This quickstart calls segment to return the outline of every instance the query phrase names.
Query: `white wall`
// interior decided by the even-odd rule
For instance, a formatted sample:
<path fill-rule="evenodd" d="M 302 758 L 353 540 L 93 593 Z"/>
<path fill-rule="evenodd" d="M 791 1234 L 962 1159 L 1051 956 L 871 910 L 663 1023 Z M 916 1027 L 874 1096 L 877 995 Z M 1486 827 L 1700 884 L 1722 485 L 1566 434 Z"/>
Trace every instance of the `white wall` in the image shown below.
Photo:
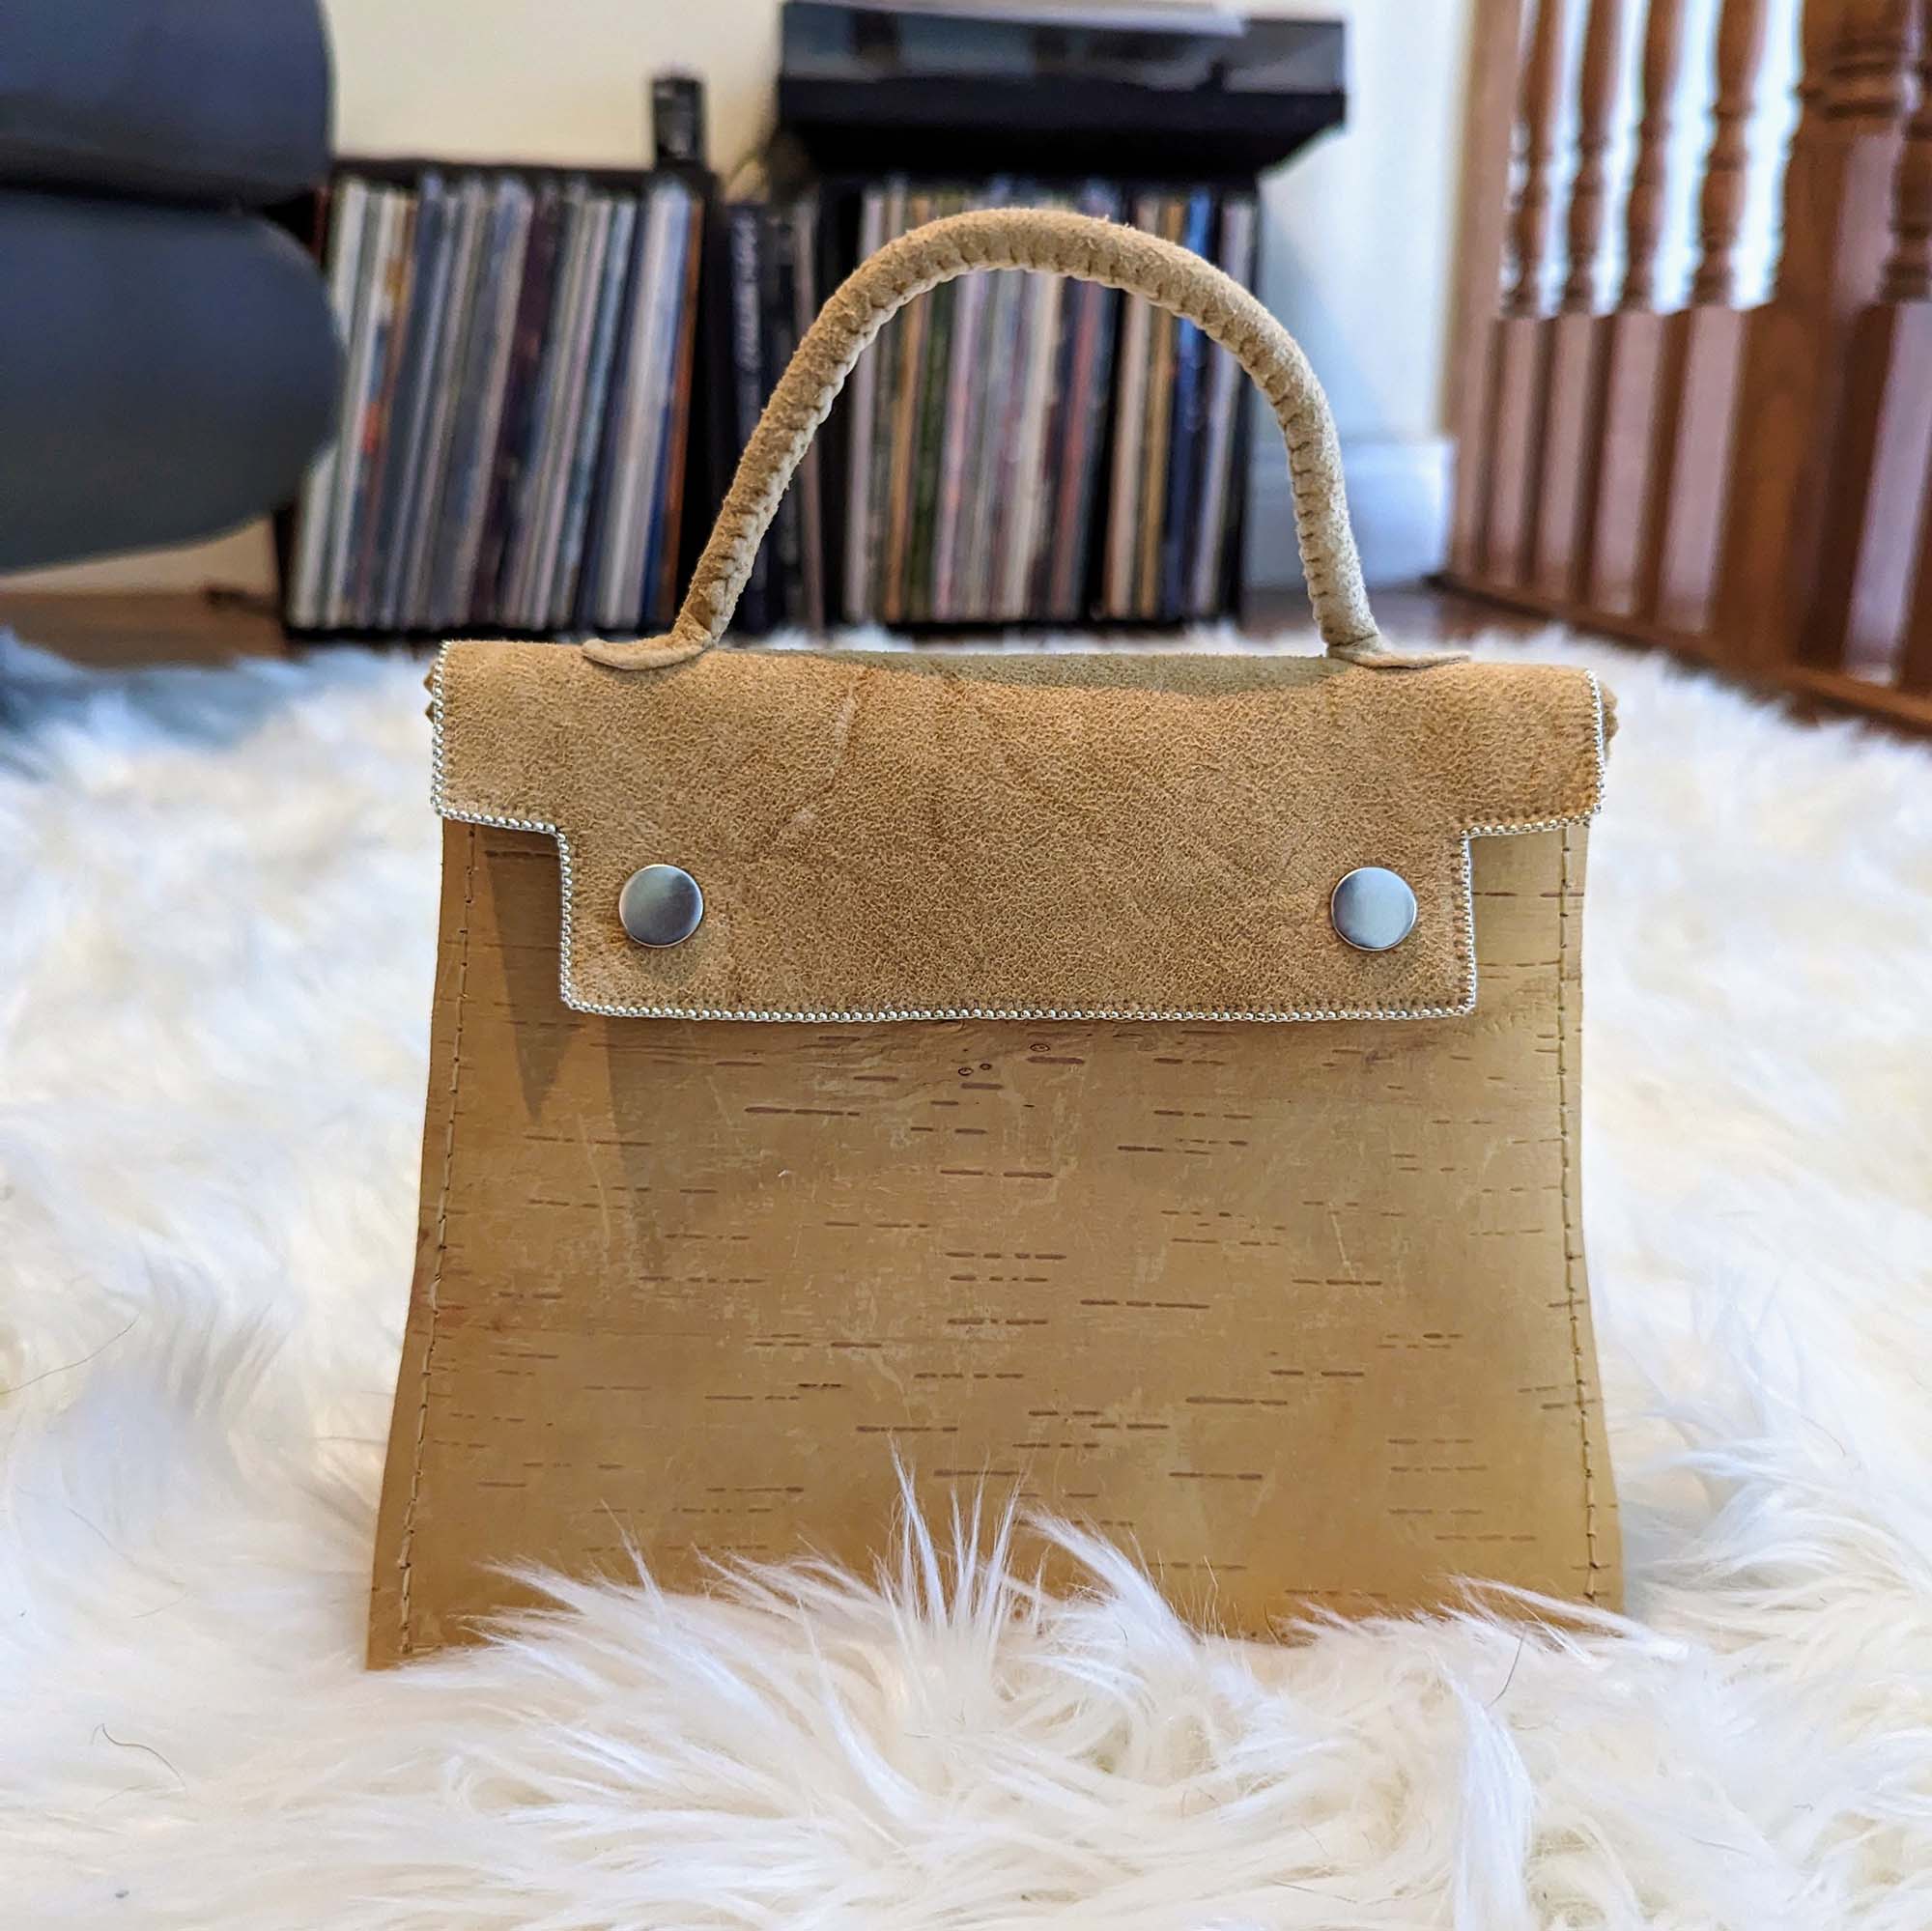
<path fill-rule="evenodd" d="M 1450 467 L 1444 380 L 1463 139 L 1462 119 L 1471 8 L 1462 0 L 1294 0 L 1253 11 L 1346 18 L 1350 37 L 1348 123 L 1273 176 L 1264 189 L 1263 297 L 1304 347 L 1328 393 L 1342 440 L 1351 511 L 1371 582 L 1410 581 L 1440 564 L 1444 551 Z M 1254 421 L 1247 562 L 1250 581 L 1266 584 L 1295 578 L 1286 468 L 1271 423 Z"/>
<path fill-rule="evenodd" d="M 756 149 L 768 128 L 778 50 L 778 0 L 324 0 L 337 59 L 337 147 L 341 152 L 605 164 L 638 162 L 649 153 L 647 95 L 652 74 L 678 67 L 702 76 L 707 88 L 712 163 L 721 173 Z"/>
<path fill-rule="evenodd" d="M 1326 137 L 1269 183 L 1264 199 L 1264 297 L 1305 344 L 1329 389 L 1349 452 L 1366 550 L 1376 553 L 1378 521 L 1412 551 L 1415 520 L 1436 514 L 1444 459 L 1442 372 L 1456 199 L 1467 0 L 1260 0 L 1251 11 L 1347 18 L 1351 39 L 1349 127 Z M 647 153 L 647 78 L 668 66 L 696 71 L 706 82 L 713 165 L 724 171 L 757 148 L 767 130 L 777 49 L 777 0 L 325 0 L 336 54 L 338 151 L 622 164 Z M 257 531 L 213 547 L 44 575 L 42 582 L 178 584 L 206 578 L 267 588 L 270 581 L 266 536 Z M 1257 560 L 1273 576 L 1285 508 L 1279 445 L 1255 436 Z"/>
<path fill-rule="evenodd" d="M 1349 123 L 1272 177 L 1265 191 L 1264 297 L 1302 343 L 1324 382 L 1344 440 L 1427 439 L 1444 427 L 1442 375 L 1462 145 L 1462 104 L 1470 10 L 1465 0 L 1306 0 L 1267 11 L 1349 19 Z"/>
<path fill-rule="evenodd" d="M 1270 181 L 1265 202 L 1265 297 L 1304 342 L 1328 385 L 1343 434 L 1350 440 L 1425 440 L 1442 429 L 1441 367 L 1461 146 L 1460 117 L 1468 0 L 1260 0 L 1251 12 L 1348 19 L 1350 38 L 1350 122 Z M 706 80 L 713 165 L 723 172 L 757 149 L 768 128 L 777 48 L 777 0 L 326 0 L 338 54 L 338 146 L 346 153 L 410 153 L 596 163 L 636 159 L 647 150 L 644 99 L 649 73 L 670 65 L 689 68 Z"/>

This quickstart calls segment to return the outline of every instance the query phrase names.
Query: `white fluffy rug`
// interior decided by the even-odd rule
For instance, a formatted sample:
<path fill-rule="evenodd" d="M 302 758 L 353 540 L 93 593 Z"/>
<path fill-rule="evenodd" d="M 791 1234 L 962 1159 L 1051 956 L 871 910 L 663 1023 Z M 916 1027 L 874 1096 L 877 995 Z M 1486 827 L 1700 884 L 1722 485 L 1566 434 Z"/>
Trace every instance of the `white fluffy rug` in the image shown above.
<path fill-rule="evenodd" d="M 1328 1629 L 1296 1648 L 1242 1651 L 1193 1640 L 1120 1564 L 1100 1563 L 1090 1599 L 1044 1605 L 987 1569 L 941 1586 L 913 1565 L 882 1585 L 799 1576 L 723 1604 L 566 1588 L 558 1617 L 495 1648 L 371 1679 L 359 1669 L 368 1541 L 410 1259 L 435 898 L 419 665 L 344 651 L 297 666 L 103 677 L 0 651 L 0 1922 L 40 1927 L 855 1926 L 939 1927 L 1738 1927 L 1738 1931 L 1921 1931 L 1932 1922 L 1932 755 L 1840 724 L 1810 730 L 1662 663 L 1550 641 L 1541 654 L 1587 657 L 1622 696 L 1609 803 L 1593 848 L 1587 1036 L 1588 1227 L 1632 1565 L 1632 1624 L 1566 1642 L 1481 1621 Z"/>

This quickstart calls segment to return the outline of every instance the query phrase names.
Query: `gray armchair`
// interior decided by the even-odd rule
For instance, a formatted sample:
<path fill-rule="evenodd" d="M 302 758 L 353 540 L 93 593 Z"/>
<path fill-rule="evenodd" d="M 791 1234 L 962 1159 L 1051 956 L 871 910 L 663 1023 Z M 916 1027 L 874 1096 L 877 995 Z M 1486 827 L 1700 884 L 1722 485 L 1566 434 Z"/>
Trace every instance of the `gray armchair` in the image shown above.
<path fill-rule="evenodd" d="M 0 570 L 210 536 L 289 501 L 331 424 L 339 354 L 326 292 L 315 266 L 292 237 L 257 211 L 287 201 L 325 177 L 328 152 L 329 68 L 318 0 L 8 0 L 0 10 Z"/>

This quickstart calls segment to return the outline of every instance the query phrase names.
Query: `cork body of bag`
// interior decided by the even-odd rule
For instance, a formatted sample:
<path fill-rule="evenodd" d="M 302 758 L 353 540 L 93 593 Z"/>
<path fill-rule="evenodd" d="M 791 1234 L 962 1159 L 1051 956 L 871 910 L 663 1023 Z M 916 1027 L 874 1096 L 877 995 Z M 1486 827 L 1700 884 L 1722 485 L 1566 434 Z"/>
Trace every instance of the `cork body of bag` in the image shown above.
<path fill-rule="evenodd" d="M 1604 784 L 1605 697 L 1586 672 L 1412 660 L 1386 647 L 1366 615 L 1319 389 L 1264 313 L 1181 251 L 1073 217 L 1000 210 L 908 236 L 835 297 L 772 402 L 673 633 L 636 646 L 449 645 L 435 674 L 436 802 L 447 821 L 418 1254 L 379 1526 L 369 1656 L 382 1663 L 435 1648 L 527 1598 L 511 1566 L 626 1573 L 635 1550 L 668 1587 L 703 1587 L 717 1559 L 819 1553 L 864 1570 L 890 1546 L 902 1482 L 933 1516 L 973 1497 L 1068 1516 L 1137 1552 L 1174 1602 L 1200 1625 L 1263 1635 L 1305 1608 L 1426 1607 L 1489 1578 L 1584 1605 L 1618 1603 L 1619 1552 L 1583 1267 L 1578 1189 L 1579 969 L 1585 831 Z M 880 317 L 944 274 L 1016 265 L 1094 275 L 1186 312 L 1264 383 L 1288 434 L 1325 660 L 1132 655 L 1037 658 L 715 650 L 749 554 L 826 399 Z M 703 895 L 690 928 L 641 944 L 623 901 L 638 872 L 675 866 Z M 1413 897 L 1400 933 L 1351 931 L 1335 888 L 1370 867 Z"/>

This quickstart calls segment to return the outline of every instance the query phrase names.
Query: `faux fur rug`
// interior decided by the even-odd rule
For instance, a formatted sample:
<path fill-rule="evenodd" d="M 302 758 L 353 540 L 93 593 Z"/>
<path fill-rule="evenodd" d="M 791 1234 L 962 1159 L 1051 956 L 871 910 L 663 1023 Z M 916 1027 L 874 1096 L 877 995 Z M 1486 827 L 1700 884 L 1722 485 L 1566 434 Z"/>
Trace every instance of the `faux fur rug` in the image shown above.
<path fill-rule="evenodd" d="M 1123 1565 L 1095 1553 L 1091 1596 L 1042 1604 L 986 1560 L 950 1578 L 918 1548 L 884 1580 L 773 1576 L 727 1603 L 565 1587 L 556 1617 L 484 1651 L 371 1679 L 359 1667 L 374 1495 L 409 1272 L 435 902 L 420 665 L 350 652 L 220 672 L 88 675 L 14 648 L 0 667 L 0 1922 L 40 1927 L 1738 1927 L 1738 1931 L 1921 1931 L 1932 1922 L 1932 755 L 1840 724 L 1809 729 L 1662 662 L 1548 642 L 1540 652 L 1594 662 L 1623 699 L 1608 805 L 1592 850 L 1586 1038 L 1587 1222 L 1632 1567 L 1632 1622 L 1567 1641 L 1480 1620 L 1324 1629 L 1293 1648 L 1241 1650 L 1193 1639 Z"/>

